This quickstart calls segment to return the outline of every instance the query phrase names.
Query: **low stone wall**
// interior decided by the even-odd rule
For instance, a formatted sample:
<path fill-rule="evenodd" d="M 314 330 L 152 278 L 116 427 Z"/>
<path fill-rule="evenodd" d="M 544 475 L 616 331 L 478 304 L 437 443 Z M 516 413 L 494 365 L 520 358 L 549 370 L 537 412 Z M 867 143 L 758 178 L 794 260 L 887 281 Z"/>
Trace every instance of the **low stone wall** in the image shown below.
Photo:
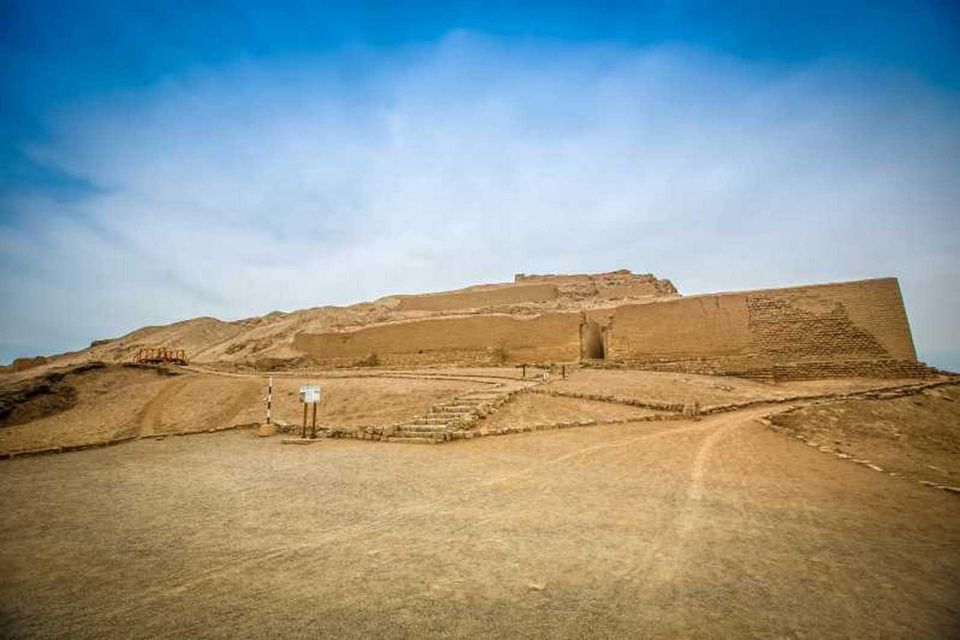
<path fill-rule="evenodd" d="M 595 420 L 591 419 L 575 421 L 565 421 L 532 425 L 505 426 L 494 428 L 480 428 L 452 433 L 452 440 L 465 440 L 479 437 L 561 429 L 590 426 L 669 421 L 691 419 L 683 414 L 656 414 L 654 415 L 602 420 Z"/>
<path fill-rule="evenodd" d="M 564 397 L 605 402 L 619 404 L 653 410 L 672 412 L 682 412 L 687 409 L 687 405 L 680 403 L 670 403 L 621 397 L 611 395 L 586 393 L 538 388 L 531 388 L 526 392 L 558 397 Z"/>

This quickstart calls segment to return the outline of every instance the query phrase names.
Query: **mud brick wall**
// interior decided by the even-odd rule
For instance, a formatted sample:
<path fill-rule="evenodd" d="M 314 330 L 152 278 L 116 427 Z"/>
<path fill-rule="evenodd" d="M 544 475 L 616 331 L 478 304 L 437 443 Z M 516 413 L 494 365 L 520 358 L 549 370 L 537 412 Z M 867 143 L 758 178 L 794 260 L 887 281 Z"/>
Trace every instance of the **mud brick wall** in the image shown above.
<path fill-rule="evenodd" d="M 520 362 L 569 361 L 578 360 L 580 351 L 579 332 L 581 313 L 548 313 L 527 319 L 503 315 L 485 315 L 450 318 L 437 318 L 375 326 L 349 332 L 314 334 L 298 334 L 294 339 L 294 347 L 320 361 L 347 361 L 375 354 L 381 362 L 395 364 L 421 364 L 437 362 L 492 361 Z"/>
<path fill-rule="evenodd" d="M 919 362 L 903 360 L 882 360 L 830 361 L 796 363 L 784 365 L 773 365 L 770 378 L 776 381 L 805 380 L 852 377 L 887 378 L 927 378 L 937 376 L 940 372 Z"/>
<path fill-rule="evenodd" d="M 547 313 L 530 318 L 491 313 L 454 317 L 432 318 L 368 327 L 352 331 L 296 335 L 293 346 L 319 363 L 352 366 L 376 353 L 376 362 L 385 365 L 417 365 L 446 363 L 567 362 L 581 358 L 581 325 L 586 319 L 606 327 L 601 337 L 605 362 L 658 370 L 791 379 L 857 375 L 872 376 L 924 375 L 924 368 L 914 366 L 916 357 L 896 278 L 666 299 L 644 304 L 629 304 L 597 311 Z"/>
<path fill-rule="evenodd" d="M 552 284 L 526 284 L 522 285 L 512 285 L 480 290 L 467 290 L 443 293 L 401 297 L 398 310 L 403 311 L 444 311 L 470 309 L 531 302 L 543 302 L 556 299 L 558 295 L 557 287 Z"/>
<path fill-rule="evenodd" d="M 369 353 L 363 356 L 310 356 L 310 364 L 322 367 L 345 368 L 352 368 L 374 366 L 399 368 L 456 364 L 462 366 L 499 366 L 505 363 L 502 353 L 495 349 L 478 350 L 462 349 L 438 350 L 420 352 L 377 353 L 374 361 Z"/>
<path fill-rule="evenodd" d="M 897 279 L 887 278 L 844 283 L 698 296 L 617 308 L 607 332 L 607 359 L 677 365 L 686 361 L 715 370 L 752 370 L 805 361 L 876 360 L 916 362 L 916 357 Z"/>

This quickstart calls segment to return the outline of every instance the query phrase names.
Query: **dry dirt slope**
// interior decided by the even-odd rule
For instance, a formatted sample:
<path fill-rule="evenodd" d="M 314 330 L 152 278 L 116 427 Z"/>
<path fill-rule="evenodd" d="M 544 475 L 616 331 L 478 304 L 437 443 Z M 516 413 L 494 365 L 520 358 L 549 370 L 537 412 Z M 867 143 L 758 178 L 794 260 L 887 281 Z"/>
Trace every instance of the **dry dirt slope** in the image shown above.
<path fill-rule="evenodd" d="M 211 375 L 193 372 L 95 363 L 0 383 L 0 453 L 107 442 L 131 436 L 201 431 L 263 421 L 267 379 L 256 376 Z M 492 384 L 482 381 L 435 379 L 404 379 L 369 377 L 304 378 L 284 377 L 275 379 L 273 420 L 299 425 L 301 418 L 298 391 L 300 383 L 322 381 L 325 397 L 318 419 L 319 425 L 352 428 L 396 423 L 426 411 L 430 406 L 448 397 Z"/>
<path fill-rule="evenodd" d="M 811 406 L 796 411 L 773 416 L 773 425 L 790 434 L 799 435 L 812 444 L 826 446 L 852 458 L 867 460 L 887 471 L 919 480 L 960 487 L 960 384 L 932 388 L 904 397 L 888 399 L 847 400 Z"/>

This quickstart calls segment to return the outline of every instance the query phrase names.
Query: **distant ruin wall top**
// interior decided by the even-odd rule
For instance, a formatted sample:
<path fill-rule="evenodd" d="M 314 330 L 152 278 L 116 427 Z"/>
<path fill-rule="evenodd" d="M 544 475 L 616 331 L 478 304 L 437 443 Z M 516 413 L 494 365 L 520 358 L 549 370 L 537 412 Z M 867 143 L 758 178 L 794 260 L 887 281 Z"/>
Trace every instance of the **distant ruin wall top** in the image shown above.
<path fill-rule="evenodd" d="M 676 289 L 669 280 L 659 279 L 651 274 L 634 274 L 626 270 L 606 273 L 575 275 L 534 275 L 516 274 L 514 283 L 476 286 L 458 290 L 426 294 L 397 296 L 399 300 L 396 310 L 400 312 L 444 312 L 474 310 L 515 313 L 519 310 L 524 313 L 582 309 L 605 305 L 614 300 L 642 302 L 664 297 L 677 297 Z"/>
<path fill-rule="evenodd" d="M 634 274 L 629 270 L 624 269 L 616 271 L 594 274 L 532 274 L 516 273 L 514 279 L 515 284 L 550 283 L 564 288 L 575 287 L 590 287 L 594 289 L 597 296 L 603 298 L 614 298 L 656 296 L 677 296 L 678 292 L 670 280 L 657 278 L 654 274 Z"/>

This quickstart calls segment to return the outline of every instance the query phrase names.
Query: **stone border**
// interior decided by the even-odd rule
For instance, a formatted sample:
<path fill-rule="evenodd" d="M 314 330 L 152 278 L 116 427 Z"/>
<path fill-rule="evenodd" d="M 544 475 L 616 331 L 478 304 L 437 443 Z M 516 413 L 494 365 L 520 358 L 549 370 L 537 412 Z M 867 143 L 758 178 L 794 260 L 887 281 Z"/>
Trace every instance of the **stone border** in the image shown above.
<path fill-rule="evenodd" d="M 610 425 L 643 422 L 655 422 L 688 420 L 692 418 L 679 414 L 656 414 L 631 418 L 623 418 L 600 420 L 593 419 L 574 421 L 565 421 L 517 426 L 509 426 L 494 428 L 462 429 L 450 432 L 448 440 L 438 440 L 431 444 L 440 444 L 456 440 L 468 440 L 483 437 L 590 426 Z M 354 430 L 343 427 L 335 427 L 323 430 L 323 436 L 318 429 L 318 438 L 334 438 L 388 442 L 389 434 L 383 436 L 383 427 L 365 427 Z"/>
<path fill-rule="evenodd" d="M 579 392 L 548 389 L 528 388 L 526 392 L 556 397 L 564 397 L 612 403 L 654 410 L 682 413 L 686 407 L 683 403 L 665 403 L 610 395 L 581 393 Z"/>
<path fill-rule="evenodd" d="M 492 429 L 479 428 L 481 429 L 455 431 L 451 435 L 451 440 L 465 440 L 488 436 L 495 436 L 529 432 L 562 429 L 578 427 L 623 424 L 639 422 L 655 422 L 689 420 L 689 416 L 678 414 L 657 414 L 648 416 L 641 416 L 634 418 L 621 418 L 602 420 L 587 419 L 578 421 L 543 423 L 531 425 L 509 426 Z"/>

